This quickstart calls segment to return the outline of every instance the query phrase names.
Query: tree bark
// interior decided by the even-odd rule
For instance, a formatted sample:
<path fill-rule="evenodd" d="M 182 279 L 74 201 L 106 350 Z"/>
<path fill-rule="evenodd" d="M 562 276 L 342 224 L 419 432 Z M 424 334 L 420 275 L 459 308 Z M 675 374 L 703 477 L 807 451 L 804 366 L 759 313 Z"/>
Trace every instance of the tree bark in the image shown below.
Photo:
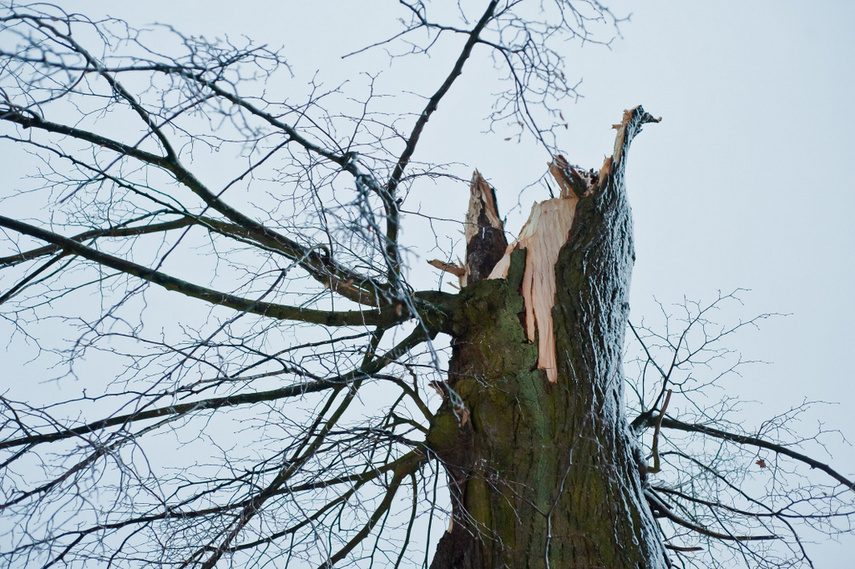
<path fill-rule="evenodd" d="M 643 476 L 636 442 L 630 433 L 624 412 L 621 358 L 628 312 L 629 283 L 634 258 L 630 212 L 624 189 L 624 165 L 628 146 L 643 124 L 657 120 L 638 107 L 626 113 L 618 129 L 615 151 L 598 173 L 573 168 L 559 156 L 550 167 L 568 203 L 552 209 L 573 217 L 564 224 L 531 220 L 530 235 L 570 227 L 553 254 L 538 253 L 526 239 L 510 246 L 488 279 L 470 281 L 453 303 L 448 331 L 453 348 L 445 399 L 428 435 L 428 444 L 447 468 L 453 511 L 452 525 L 439 542 L 431 569 L 540 568 L 661 568 L 669 565 L 659 532 L 643 496 Z M 525 283 L 532 278 L 554 283 L 535 293 Z M 546 305 L 536 294 L 551 294 Z M 553 342 L 542 342 L 542 335 L 551 334 Z"/>

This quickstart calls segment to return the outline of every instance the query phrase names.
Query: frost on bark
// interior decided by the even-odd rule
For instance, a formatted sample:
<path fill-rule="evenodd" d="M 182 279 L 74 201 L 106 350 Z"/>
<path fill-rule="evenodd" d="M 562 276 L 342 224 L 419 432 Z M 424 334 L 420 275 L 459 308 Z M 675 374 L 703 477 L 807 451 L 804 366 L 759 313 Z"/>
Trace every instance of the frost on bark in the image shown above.
<path fill-rule="evenodd" d="M 472 240 L 487 234 L 480 222 L 499 218 L 493 194 L 491 213 L 472 217 L 479 204 L 470 205 L 467 257 L 463 271 L 469 279 L 451 309 L 449 328 L 454 346 L 444 402 L 431 427 L 427 443 L 446 465 L 453 504 L 452 524 L 438 545 L 431 568 L 658 568 L 667 566 L 666 554 L 644 497 L 635 441 L 629 432 L 622 401 L 621 355 L 627 318 L 630 275 L 634 257 L 630 213 L 624 190 L 624 170 L 627 148 L 644 123 L 657 121 L 639 106 L 625 114 L 617 129 L 615 149 L 599 172 L 579 170 L 558 156 L 549 168 L 561 188 L 560 197 L 536 205 L 518 240 L 506 248 L 496 239 L 472 247 Z M 471 200 L 484 204 L 484 192 L 476 172 Z M 489 279 L 471 278 L 489 271 Z"/>

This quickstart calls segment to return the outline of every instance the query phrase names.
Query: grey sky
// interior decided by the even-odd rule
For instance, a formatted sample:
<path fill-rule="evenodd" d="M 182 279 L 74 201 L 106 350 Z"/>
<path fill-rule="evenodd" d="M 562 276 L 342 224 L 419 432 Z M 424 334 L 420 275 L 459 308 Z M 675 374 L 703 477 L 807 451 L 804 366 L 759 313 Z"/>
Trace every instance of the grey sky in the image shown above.
<path fill-rule="evenodd" d="M 683 295 L 707 298 L 718 289 L 750 288 L 743 315 L 764 311 L 789 312 L 789 317 L 767 321 L 758 333 L 744 335 L 738 343 L 747 357 L 772 361 L 770 366 L 755 366 L 734 384 L 735 394 L 761 402 L 748 415 L 756 420 L 806 399 L 840 402 L 835 406 L 821 406 L 802 426 L 811 430 L 818 419 L 855 441 L 853 370 L 847 361 L 855 341 L 855 223 L 851 222 L 855 203 L 854 151 L 849 141 L 848 115 L 855 81 L 855 42 L 849 25 L 855 20 L 855 3 L 829 2 L 808 6 L 797 2 L 641 2 L 634 5 L 632 23 L 623 27 L 624 37 L 609 55 L 588 50 L 581 59 L 585 99 L 572 110 L 574 117 L 587 117 L 569 145 L 584 145 L 584 136 L 614 108 L 642 102 L 651 112 L 664 116 L 662 124 L 649 127 L 636 143 L 630 158 L 628 184 L 635 215 L 637 256 L 633 285 L 633 315 L 645 314 L 651 294 L 664 301 L 677 301 Z M 855 540 L 849 538 L 843 545 L 818 547 L 814 557 L 817 567 L 842 568 L 850 566 Z M 831 446 L 835 464 L 846 473 L 855 472 L 855 453 L 850 445 Z"/>
<path fill-rule="evenodd" d="M 855 19 L 855 3 L 842 1 L 813 4 L 791 1 L 666 2 L 652 1 L 611 3 L 616 14 L 634 13 L 609 50 L 600 46 L 568 47 L 568 74 L 584 79 L 579 91 L 583 98 L 562 110 L 569 127 L 558 141 L 569 161 L 597 169 L 612 148 L 614 124 L 624 109 L 640 104 L 664 121 L 647 127 L 634 144 L 629 157 L 628 186 L 635 219 L 637 259 L 633 279 L 633 319 L 654 313 L 653 296 L 665 303 L 678 302 L 684 296 L 705 300 L 740 287 L 746 288 L 744 311 L 721 314 L 722 322 L 763 312 L 782 312 L 791 316 L 767 321 L 759 332 L 745 333 L 737 344 L 749 359 L 768 360 L 772 365 L 750 367 L 739 381 L 730 382 L 735 394 L 758 402 L 745 416 L 757 420 L 808 400 L 840 403 L 819 408 L 802 424 L 809 433 L 820 419 L 855 442 L 853 374 L 847 353 L 855 346 L 855 245 L 855 179 L 849 121 L 851 95 L 855 90 L 855 39 L 850 28 Z M 384 2 L 371 1 L 369 7 L 331 3 L 336 8 L 296 14 L 286 3 L 244 2 L 236 13 L 234 2 L 172 2 L 109 6 L 112 13 L 139 25 L 154 21 L 171 24 L 184 33 L 248 35 L 254 40 L 293 49 L 294 70 L 301 82 L 319 66 L 321 79 L 333 83 L 355 60 L 339 61 L 323 42 L 314 43 L 312 33 L 320 25 L 347 35 L 355 26 L 367 26 Z M 507 229 L 518 230 L 532 200 L 548 198 L 540 189 L 519 190 L 543 171 L 547 157 L 529 140 L 504 140 L 505 134 L 480 135 L 490 91 L 481 89 L 477 72 L 460 83 L 432 122 L 421 158 L 455 161 L 480 170 L 499 190 L 500 207 L 512 210 Z M 407 204 L 462 220 L 466 196 L 453 187 L 437 187 L 434 194 L 412 196 Z M 828 544 L 812 552 L 817 567 L 845 569 L 852 563 L 843 556 L 855 550 L 855 539 L 850 537 L 841 545 Z M 833 463 L 846 475 L 855 474 L 855 450 L 832 436 Z M 104 9 L 105 2 L 73 2 L 75 10 Z M 411 80 L 422 83 L 428 88 L 431 75 L 415 69 Z M 441 227 L 459 241 L 454 223 Z"/>

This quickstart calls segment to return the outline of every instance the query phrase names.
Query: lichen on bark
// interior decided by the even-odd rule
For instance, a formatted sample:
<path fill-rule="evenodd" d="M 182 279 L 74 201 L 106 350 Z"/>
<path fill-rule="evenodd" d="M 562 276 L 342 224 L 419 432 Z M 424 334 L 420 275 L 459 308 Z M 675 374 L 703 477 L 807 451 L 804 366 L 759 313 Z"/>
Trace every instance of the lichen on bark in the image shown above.
<path fill-rule="evenodd" d="M 427 443 L 446 466 L 452 498 L 453 524 L 438 545 L 432 568 L 560 567 L 659 568 L 666 566 L 665 551 L 645 501 L 635 453 L 635 442 L 628 430 L 622 404 L 621 353 L 628 309 L 627 297 L 633 257 L 630 213 L 623 185 L 626 149 L 643 124 L 655 120 L 639 107 L 626 112 L 620 125 L 614 153 L 598 173 L 574 168 L 560 158 L 551 167 L 564 177 L 562 199 L 574 200 L 571 224 L 548 224 L 550 228 L 568 227 L 553 257 L 537 254 L 539 266 L 522 240 L 510 247 L 497 278 L 472 282 L 461 290 L 450 311 L 447 330 L 453 339 L 445 399 L 428 434 Z M 546 277 L 555 284 L 546 303 L 550 328 L 537 327 L 537 334 L 549 333 L 553 342 L 531 341 L 531 303 L 525 301 L 527 271 L 551 271 Z M 543 371 L 543 349 L 553 349 L 553 369 Z"/>

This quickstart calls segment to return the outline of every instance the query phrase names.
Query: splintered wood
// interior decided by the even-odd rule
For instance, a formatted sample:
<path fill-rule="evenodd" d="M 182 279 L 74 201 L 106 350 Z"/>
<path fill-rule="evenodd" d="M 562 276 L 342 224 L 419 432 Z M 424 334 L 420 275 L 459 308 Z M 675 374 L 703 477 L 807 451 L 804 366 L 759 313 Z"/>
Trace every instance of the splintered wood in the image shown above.
<path fill-rule="evenodd" d="M 584 171 L 571 166 L 561 155 L 550 164 L 550 171 L 561 189 L 560 197 L 533 204 L 529 218 L 516 241 L 508 246 L 496 203 L 495 192 L 476 170 L 470 185 L 470 200 L 466 218 L 465 233 L 467 244 L 466 263 L 455 264 L 437 260 L 428 261 L 431 265 L 458 277 L 461 287 L 486 278 L 506 278 L 512 251 L 516 249 L 526 249 L 526 263 L 521 292 L 524 299 L 527 338 L 531 342 L 538 342 L 538 369 L 544 369 L 550 382 L 557 382 L 557 370 L 552 315 L 556 289 L 555 280 L 555 267 L 559 252 L 567 241 L 579 199 L 594 190 L 600 177 L 600 172 Z"/>
<path fill-rule="evenodd" d="M 538 342 L 538 368 L 545 370 L 549 381 L 555 383 L 558 375 L 552 314 L 556 291 L 555 267 L 561 248 L 568 242 L 579 200 L 605 188 L 610 177 L 623 160 L 631 139 L 644 123 L 660 122 L 639 107 L 625 111 L 621 123 L 613 126 L 617 131 L 613 155 L 606 158 L 600 170 L 584 170 L 569 164 L 563 156 L 557 156 L 548 166 L 560 189 L 560 197 L 534 204 L 529 218 L 520 233 L 518 240 L 508 246 L 506 240 L 493 189 L 476 170 L 471 181 L 469 209 L 467 213 L 465 235 L 467 243 L 466 263 L 454 264 L 436 260 L 428 262 L 432 265 L 459 277 L 461 287 L 485 278 L 494 279 L 506 278 L 510 262 L 510 254 L 516 249 L 526 249 L 526 263 L 521 292 L 524 299 L 526 332 L 529 342 Z"/>
<path fill-rule="evenodd" d="M 550 166 L 550 171 L 561 189 L 560 197 L 533 204 L 529 219 L 523 227 L 517 241 L 508 247 L 506 253 L 493 270 L 489 278 L 506 278 L 511 252 L 515 249 L 526 249 L 526 263 L 521 292 L 525 303 L 526 334 L 530 342 L 538 341 L 538 369 L 545 369 L 549 382 L 557 382 L 557 367 L 552 316 L 556 290 L 555 277 L 555 266 L 561 248 L 566 244 L 572 226 L 579 197 L 590 192 L 595 177 L 571 166 L 559 155 Z"/>
<path fill-rule="evenodd" d="M 476 169 L 470 185 L 470 200 L 465 222 L 466 254 L 465 262 L 467 283 L 473 283 L 487 278 L 493 268 L 502 257 L 508 245 L 504 232 L 503 223 L 499 216 L 496 200 L 495 191 Z"/>
<path fill-rule="evenodd" d="M 464 264 L 458 264 L 437 260 L 427 261 L 433 266 L 458 277 L 461 288 L 469 284 L 485 279 L 504 253 L 507 247 L 503 224 L 498 213 L 495 191 L 476 169 L 470 184 L 470 198 L 465 223 L 466 259 Z"/>
<path fill-rule="evenodd" d="M 526 249 L 526 263 L 521 292 L 524 299 L 526 310 L 526 331 L 529 341 L 538 341 L 538 368 L 546 370 L 547 376 L 550 382 L 555 382 L 557 378 L 557 369 L 552 318 L 551 314 L 556 292 L 554 268 L 561 248 L 566 242 L 573 220 L 578 198 L 574 197 L 557 198 L 534 204 L 529 219 L 523 228 L 516 246 Z M 505 278 L 509 256 L 507 261 L 498 265 L 489 278 Z"/>

